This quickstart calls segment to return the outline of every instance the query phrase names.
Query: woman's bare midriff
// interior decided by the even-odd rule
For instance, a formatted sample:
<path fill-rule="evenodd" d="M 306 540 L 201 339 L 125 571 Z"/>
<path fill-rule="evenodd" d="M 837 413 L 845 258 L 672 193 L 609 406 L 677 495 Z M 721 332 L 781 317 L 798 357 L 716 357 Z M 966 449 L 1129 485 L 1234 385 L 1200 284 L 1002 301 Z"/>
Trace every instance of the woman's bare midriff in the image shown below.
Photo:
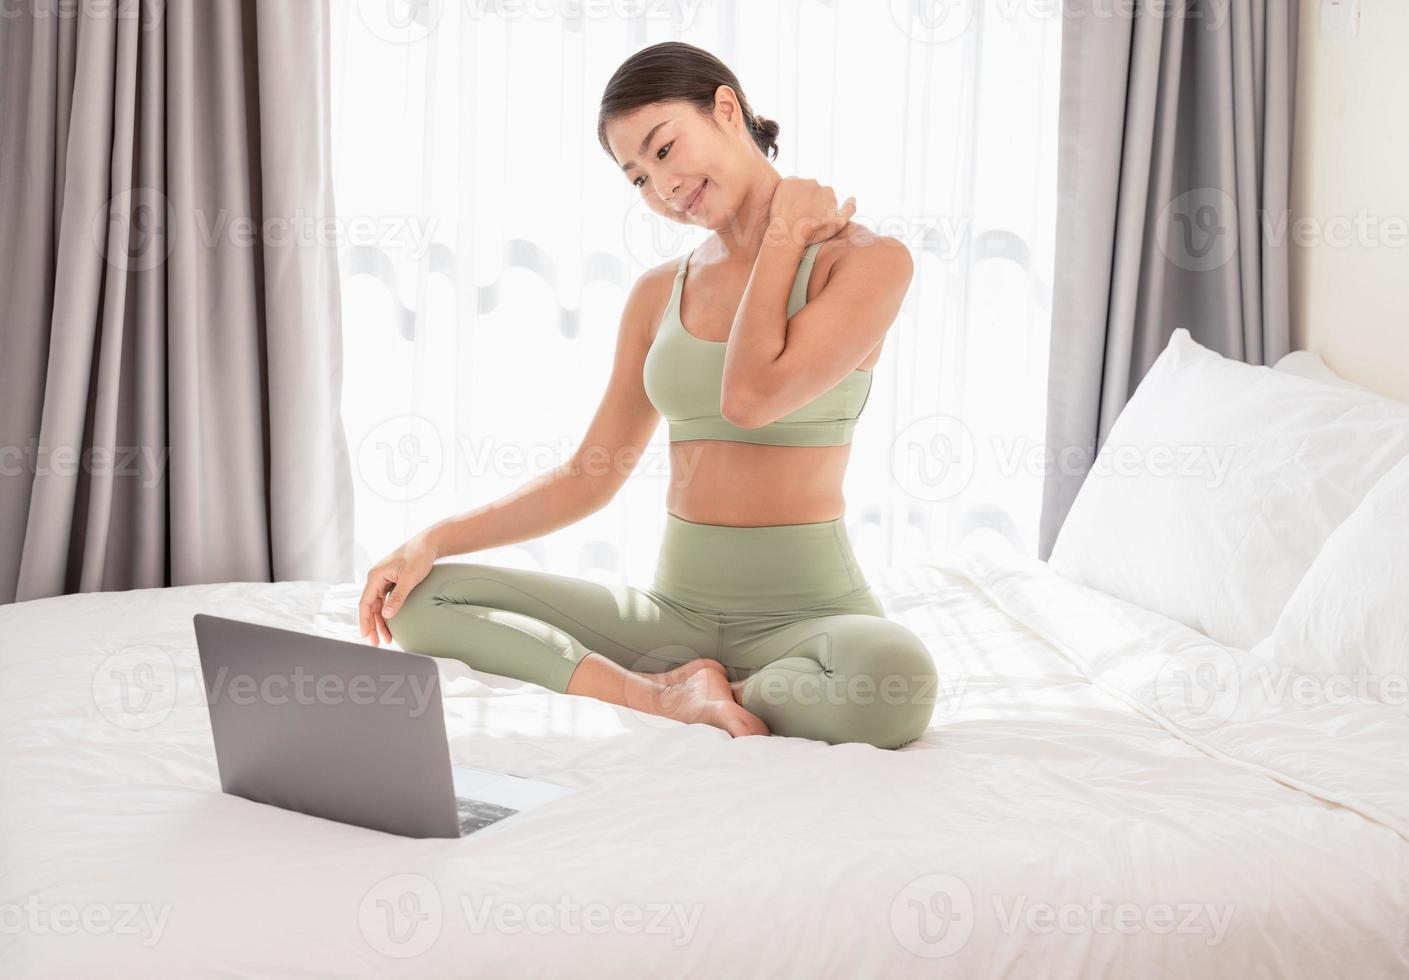
<path fill-rule="evenodd" d="M 744 526 L 822 522 L 844 515 L 842 485 L 851 446 L 776 446 L 715 440 L 676 441 L 670 444 L 671 478 L 665 507 L 670 513 L 692 522 Z"/>

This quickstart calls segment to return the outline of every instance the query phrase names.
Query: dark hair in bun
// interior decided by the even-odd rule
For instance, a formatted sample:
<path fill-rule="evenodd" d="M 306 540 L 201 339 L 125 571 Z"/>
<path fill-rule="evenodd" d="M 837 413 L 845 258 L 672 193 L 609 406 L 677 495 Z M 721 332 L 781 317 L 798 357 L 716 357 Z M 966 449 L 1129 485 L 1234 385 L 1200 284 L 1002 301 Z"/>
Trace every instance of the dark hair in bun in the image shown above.
<path fill-rule="evenodd" d="M 744 120 L 755 142 L 768 159 L 776 159 L 779 123 L 756 114 L 752 109 L 735 74 L 715 56 L 701 48 L 680 41 L 665 41 L 643 48 L 624 61 L 608 81 L 599 108 L 598 139 L 604 150 L 611 156 L 605 130 L 610 119 L 646 105 L 673 100 L 687 101 L 706 114 L 712 114 L 717 87 L 727 84 L 736 95 L 744 114 Z"/>

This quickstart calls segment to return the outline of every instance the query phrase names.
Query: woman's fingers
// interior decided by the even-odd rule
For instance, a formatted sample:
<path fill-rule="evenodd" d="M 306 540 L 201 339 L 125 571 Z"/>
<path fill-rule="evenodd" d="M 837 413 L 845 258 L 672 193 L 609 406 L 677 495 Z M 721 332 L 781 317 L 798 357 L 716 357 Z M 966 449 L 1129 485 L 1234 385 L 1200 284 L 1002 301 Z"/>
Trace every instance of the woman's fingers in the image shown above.
<path fill-rule="evenodd" d="M 359 634 L 375 645 L 395 642 L 388 621 L 398 612 L 411 591 L 426 578 L 434 565 L 434 550 L 419 536 L 412 539 L 382 560 L 370 570 L 359 604 Z"/>
<path fill-rule="evenodd" d="M 384 602 L 380 599 L 373 605 L 372 616 L 375 625 L 374 634 L 374 645 L 380 645 L 378 639 L 383 640 L 388 643 L 392 642 L 393 638 L 386 622 L 383 610 Z"/>
<path fill-rule="evenodd" d="M 404 601 L 406 595 L 415 584 L 400 566 L 397 571 L 395 587 L 385 598 L 381 606 L 381 613 L 383 620 L 392 618 L 400 608 Z"/>
<path fill-rule="evenodd" d="M 856 212 L 855 198 L 854 196 L 847 199 L 836 212 L 838 217 L 837 224 L 834 234 L 844 228 Z"/>
<path fill-rule="evenodd" d="M 359 635 L 365 638 L 375 629 L 375 622 L 373 618 L 374 603 L 378 603 L 388 584 L 380 568 L 376 567 L 369 572 L 366 585 L 359 601 Z"/>
<path fill-rule="evenodd" d="M 373 645 L 379 645 L 382 639 L 392 643 L 392 637 L 384 617 L 388 590 L 397 585 L 398 581 L 402 576 L 400 563 L 388 562 L 373 568 L 368 576 L 368 581 L 359 604 L 359 623 L 360 635 L 370 640 Z"/>
<path fill-rule="evenodd" d="M 827 237 L 833 237 L 843 230 L 856 212 L 855 197 L 849 197 L 834 213 L 836 217 Z"/>

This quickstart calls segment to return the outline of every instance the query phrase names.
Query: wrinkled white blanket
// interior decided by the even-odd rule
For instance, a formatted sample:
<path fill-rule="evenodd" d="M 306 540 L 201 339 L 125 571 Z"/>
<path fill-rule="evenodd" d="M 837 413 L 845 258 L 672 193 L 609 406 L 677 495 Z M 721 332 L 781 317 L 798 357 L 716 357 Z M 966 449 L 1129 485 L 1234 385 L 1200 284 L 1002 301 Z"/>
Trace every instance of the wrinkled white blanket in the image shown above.
<path fill-rule="evenodd" d="M 0 609 L 0 976 L 231 976 L 853 976 L 1403 976 L 1409 969 L 1409 724 L 1402 709 L 1278 685 L 1276 672 L 1179 624 L 1066 581 L 1031 559 L 979 552 L 870 574 L 890 613 L 927 641 L 946 682 L 930 733 L 900 752 L 776 737 L 739 739 L 439 661 L 454 760 L 551 779 L 579 792 L 462 840 L 408 840 L 304 816 L 220 794 L 190 616 L 204 611 L 355 640 L 356 584 L 230 584 L 56 597 Z"/>

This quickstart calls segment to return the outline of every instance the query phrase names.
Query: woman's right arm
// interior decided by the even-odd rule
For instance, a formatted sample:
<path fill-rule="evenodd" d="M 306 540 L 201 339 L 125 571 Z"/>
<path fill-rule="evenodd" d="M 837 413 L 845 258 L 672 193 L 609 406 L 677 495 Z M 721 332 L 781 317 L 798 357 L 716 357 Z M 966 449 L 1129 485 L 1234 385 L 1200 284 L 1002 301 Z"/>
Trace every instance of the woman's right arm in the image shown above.
<path fill-rule="evenodd" d="M 643 368 L 651 337 L 651 327 L 673 283 L 674 261 L 648 271 L 634 284 L 623 309 L 611 374 L 604 395 L 580 445 L 566 462 L 499 499 L 439 521 L 418 533 L 370 569 L 359 607 L 359 632 L 377 645 L 379 639 L 392 640 L 386 623 L 439 558 L 502 546 L 538 537 L 569 525 L 601 509 L 614 497 L 634 468 L 660 420 L 644 389 Z"/>

